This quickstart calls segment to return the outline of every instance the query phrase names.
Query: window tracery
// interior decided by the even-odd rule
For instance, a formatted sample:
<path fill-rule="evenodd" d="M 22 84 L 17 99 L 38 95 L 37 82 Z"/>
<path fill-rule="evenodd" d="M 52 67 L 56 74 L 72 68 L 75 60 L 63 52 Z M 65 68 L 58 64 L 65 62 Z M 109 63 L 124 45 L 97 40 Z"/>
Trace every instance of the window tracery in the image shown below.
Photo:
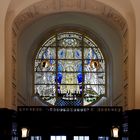
<path fill-rule="evenodd" d="M 36 95 L 44 102 L 50 105 L 59 106 L 85 106 L 95 104 L 101 97 L 105 95 L 106 89 L 106 79 L 105 60 L 103 55 L 100 49 L 96 43 L 92 39 L 85 35 L 81 33 L 77 32 L 62 32 L 54 35 L 47 39 L 41 47 L 38 52 L 35 59 L 34 68 L 34 90 Z"/>

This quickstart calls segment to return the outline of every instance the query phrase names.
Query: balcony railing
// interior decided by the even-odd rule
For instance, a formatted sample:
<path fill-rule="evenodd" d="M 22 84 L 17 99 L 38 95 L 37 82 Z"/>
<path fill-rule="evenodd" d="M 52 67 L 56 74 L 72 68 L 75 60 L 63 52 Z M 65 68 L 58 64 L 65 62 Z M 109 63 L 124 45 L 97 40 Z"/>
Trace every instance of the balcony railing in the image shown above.
<path fill-rule="evenodd" d="M 46 106 L 18 106 L 17 111 L 20 112 L 44 112 L 44 111 L 47 112 L 122 112 L 122 107 L 120 106 L 114 106 L 110 107 L 106 106 L 92 107 L 83 107 L 81 106 L 77 107 L 73 106 L 67 107 L 69 106 L 65 107 L 61 107 L 51 106 L 52 107 Z"/>

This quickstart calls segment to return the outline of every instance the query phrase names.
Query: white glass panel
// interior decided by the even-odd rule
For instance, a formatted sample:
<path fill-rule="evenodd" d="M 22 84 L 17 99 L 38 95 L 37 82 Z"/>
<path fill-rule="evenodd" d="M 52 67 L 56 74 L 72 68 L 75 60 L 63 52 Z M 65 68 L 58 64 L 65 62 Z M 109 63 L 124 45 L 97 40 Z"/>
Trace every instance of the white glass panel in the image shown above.
<path fill-rule="evenodd" d="M 56 136 L 56 140 L 61 140 L 61 136 Z"/>
<path fill-rule="evenodd" d="M 79 140 L 85 140 L 83 139 L 84 137 L 83 136 L 79 136 Z"/>
<path fill-rule="evenodd" d="M 74 140 L 89 140 L 89 136 L 74 136 Z"/>
<path fill-rule="evenodd" d="M 60 140 L 66 140 L 66 136 L 62 136 L 62 139 Z"/>
<path fill-rule="evenodd" d="M 89 136 L 85 136 L 85 140 L 89 140 Z"/>
<path fill-rule="evenodd" d="M 41 136 L 31 136 L 31 140 L 42 140 Z"/>
<path fill-rule="evenodd" d="M 78 136 L 74 136 L 74 140 L 78 140 Z"/>
<path fill-rule="evenodd" d="M 51 140 L 55 140 L 55 136 L 51 136 Z"/>

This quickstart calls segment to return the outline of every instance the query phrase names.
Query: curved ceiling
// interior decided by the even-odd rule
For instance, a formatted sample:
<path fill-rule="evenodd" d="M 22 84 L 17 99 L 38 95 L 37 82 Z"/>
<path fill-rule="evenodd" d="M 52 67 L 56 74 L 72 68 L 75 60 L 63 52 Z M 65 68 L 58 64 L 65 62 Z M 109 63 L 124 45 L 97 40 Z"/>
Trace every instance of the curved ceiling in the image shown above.
<path fill-rule="evenodd" d="M 132 13 L 132 8 L 130 2 L 127 1 L 125 5 L 124 2 L 125 1 L 108 1 L 102 0 L 94 1 L 90 0 L 86 1 L 80 0 L 73 0 L 70 2 L 62 0 L 58 1 L 53 0 L 55 1 L 49 0 L 48 1 L 42 0 L 35 0 L 37 1 L 32 0 L 28 1 L 26 0 L 22 2 L 20 2 L 17 0 L 12 0 L 9 6 L 7 13 L 7 19 L 8 19 L 10 15 L 11 19 L 8 23 L 10 26 L 10 21 L 12 26 L 13 23 L 17 26 L 12 28 L 19 28 L 15 30 L 19 30 L 16 32 L 20 32 L 26 28 L 26 26 L 27 26 L 39 18 L 46 16 L 50 14 L 65 12 L 77 12 L 90 14 L 94 15 L 98 17 L 101 17 L 108 22 L 111 26 L 112 24 L 119 27 L 120 28 L 120 32 L 122 32 L 123 25 L 124 26 L 128 26 L 126 25 L 125 24 L 125 20 L 127 20 L 127 15 L 128 17 Z"/>

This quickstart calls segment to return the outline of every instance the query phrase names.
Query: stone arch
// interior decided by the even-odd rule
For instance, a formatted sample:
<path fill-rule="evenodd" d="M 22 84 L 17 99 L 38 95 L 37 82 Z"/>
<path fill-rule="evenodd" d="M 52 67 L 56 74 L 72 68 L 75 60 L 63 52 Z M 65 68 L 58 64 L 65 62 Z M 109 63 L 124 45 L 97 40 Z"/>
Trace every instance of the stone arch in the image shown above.
<path fill-rule="evenodd" d="M 7 89 L 7 96 L 10 96 L 12 100 L 11 101 L 12 106 L 16 106 L 17 104 L 17 100 L 19 100 L 24 106 L 24 104 L 28 104 L 25 97 L 20 94 L 20 92 L 17 88 L 18 78 L 17 80 L 18 74 L 16 70 L 17 70 L 17 47 L 19 47 L 18 40 L 22 34 L 24 30 L 25 30 L 34 22 L 38 20 L 43 19 L 43 17 L 46 17 L 60 13 L 60 14 L 65 12 L 68 13 L 74 12 L 75 13 L 82 13 L 86 15 L 92 15 L 101 19 L 109 25 L 111 26 L 111 28 L 115 29 L 117 33 L 120 37 L 122 42 L 123 58 L 123 73 L 124 79 L 123 84 L 123 88 L 119 95 L 113 99 L 114 104 L 112 105 L 120 105 L 119 103 L 122 99 L 123 100 L 121 105 L 124 106 L 127 110 L 128 106 L 128 98 L 127 100 L 128 92 L 128 88 L 135 86 L 133 85 L 128 84 L 129 80 L 127 66 L 128 68 L 128 46 L 127 42 L 128 36 L 128 26 L 126 21 L 120 13 L 111 7 L 103 3 L 96 1 L 88 0 L 90 1 L 82 0 L 62 1 L 57 1 L 47 0 L 49 1 L 42 0 L 44 1 L 37 2 L 21 11 L 16 17 L 12 20 L 10 29 L 11 33 L 7 39 L 8 42 L 6 46 L 12 47 L 10 48 L 11 52 L 9 52 L 10 58 L 6 61 L 11 61 L 11 65 L 9 71 L 7 72 L 9 75 L 9 79 L 10 79 L 8 83 L 9 85 L 9 89 Z M 8 21 L 7 19 L 6 24 L 8 27 Z"/>

